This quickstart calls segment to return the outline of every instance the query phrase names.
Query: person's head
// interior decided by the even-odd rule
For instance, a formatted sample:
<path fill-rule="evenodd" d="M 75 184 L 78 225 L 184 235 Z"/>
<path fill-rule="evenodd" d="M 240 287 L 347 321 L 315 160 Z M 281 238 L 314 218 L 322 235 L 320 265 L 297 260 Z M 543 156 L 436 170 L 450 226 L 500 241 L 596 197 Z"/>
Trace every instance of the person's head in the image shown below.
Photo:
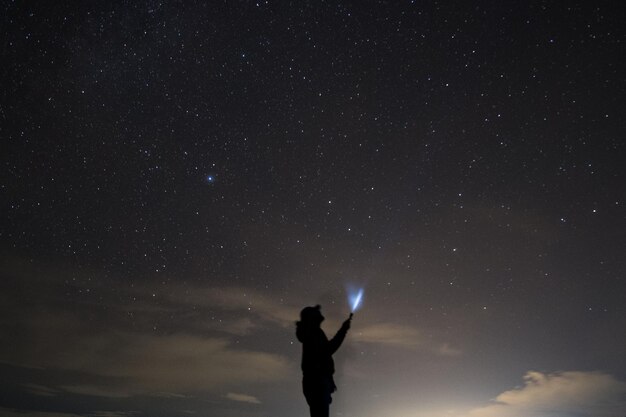
<path fill-rule="evenodd" d="M 324 319 L 324 317 L 321 313 L 321 308 L 322 307 L 319 305 L 306 307 L 302 310 L 300 314 L 301 322 L 307 325 L 317 325 L 319 326 Z"/>

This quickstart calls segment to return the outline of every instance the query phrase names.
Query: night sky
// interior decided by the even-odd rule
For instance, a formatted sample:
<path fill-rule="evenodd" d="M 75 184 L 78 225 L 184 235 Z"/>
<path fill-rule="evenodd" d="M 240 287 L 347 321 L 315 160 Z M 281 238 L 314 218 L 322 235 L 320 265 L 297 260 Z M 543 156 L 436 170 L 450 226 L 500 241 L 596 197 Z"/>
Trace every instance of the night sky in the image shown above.
<path fill-rule="evenodd" d="M 301 389 L 300 346 L 294 325 L 303 306 L 322 304 L 324 330 L 330 338 L 350 312 L 347 289 L 364 287 L 364 299 L 342 348 L 335 354 L 337 386 L 330 415 L 350 417 L 623 417 L 626 413 L 626 292 L 625 13 L 618 2 L 361 1 L 199 1 L 3 2 L 1 8 L 0 207 L 0 415 L 10 417 L 289 417 L 309 415 Z"/>

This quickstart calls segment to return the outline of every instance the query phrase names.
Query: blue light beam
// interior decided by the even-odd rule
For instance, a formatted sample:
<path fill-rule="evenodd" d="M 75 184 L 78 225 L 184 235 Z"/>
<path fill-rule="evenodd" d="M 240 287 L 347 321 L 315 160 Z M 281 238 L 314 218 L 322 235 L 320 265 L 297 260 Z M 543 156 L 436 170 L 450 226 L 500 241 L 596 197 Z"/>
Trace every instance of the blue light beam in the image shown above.
<path fill-rule="evenodd" d="M 348 294 L 348 300 L 351 308 L 351 312 L 353 313 L 357 310 L 358 310 L 361 304 L 362 299 L 364 291 L 363 288 L 359 288 L 358 290 L 354 291 L 350 291 Z"/>

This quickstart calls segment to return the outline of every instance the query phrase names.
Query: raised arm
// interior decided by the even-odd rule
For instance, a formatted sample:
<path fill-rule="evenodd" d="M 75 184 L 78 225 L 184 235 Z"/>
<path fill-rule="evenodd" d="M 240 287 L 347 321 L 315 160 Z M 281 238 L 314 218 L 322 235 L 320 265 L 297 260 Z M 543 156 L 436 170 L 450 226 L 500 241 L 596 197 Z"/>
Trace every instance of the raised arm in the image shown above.
<path fill-rule="evenodd" d="M 341 327 L 336 334 L 328 343 L 329 350 L 331 355 L 335 353 L 341 345 L 350 327 L 352 316 L 343 323 Z"/>

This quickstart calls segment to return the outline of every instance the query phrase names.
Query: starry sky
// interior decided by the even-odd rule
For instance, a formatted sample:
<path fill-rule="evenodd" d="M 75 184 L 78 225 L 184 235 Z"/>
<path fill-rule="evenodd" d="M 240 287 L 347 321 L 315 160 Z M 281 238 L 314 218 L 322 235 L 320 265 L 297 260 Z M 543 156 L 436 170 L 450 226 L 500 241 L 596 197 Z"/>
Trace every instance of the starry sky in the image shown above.
<path fill-rule="evenodd" d="M 347 289 L 364 287 L 364 297 L 343 347 L 335 354 L 337 387 L 330 413 L 347 417 L 623 417 L 626 406 L 626 283 L 624 14 L 617 2 L 403 1 L 175 1 L 37 2 L 7 1 L 2 4 L 0 235 L 0 414 L 9 417 L 285 417 L 309 415 L 301 390 L 300 353 L 294 325 L 303 306 L 321 304 L 329 338 L 350 312 Z"/>

